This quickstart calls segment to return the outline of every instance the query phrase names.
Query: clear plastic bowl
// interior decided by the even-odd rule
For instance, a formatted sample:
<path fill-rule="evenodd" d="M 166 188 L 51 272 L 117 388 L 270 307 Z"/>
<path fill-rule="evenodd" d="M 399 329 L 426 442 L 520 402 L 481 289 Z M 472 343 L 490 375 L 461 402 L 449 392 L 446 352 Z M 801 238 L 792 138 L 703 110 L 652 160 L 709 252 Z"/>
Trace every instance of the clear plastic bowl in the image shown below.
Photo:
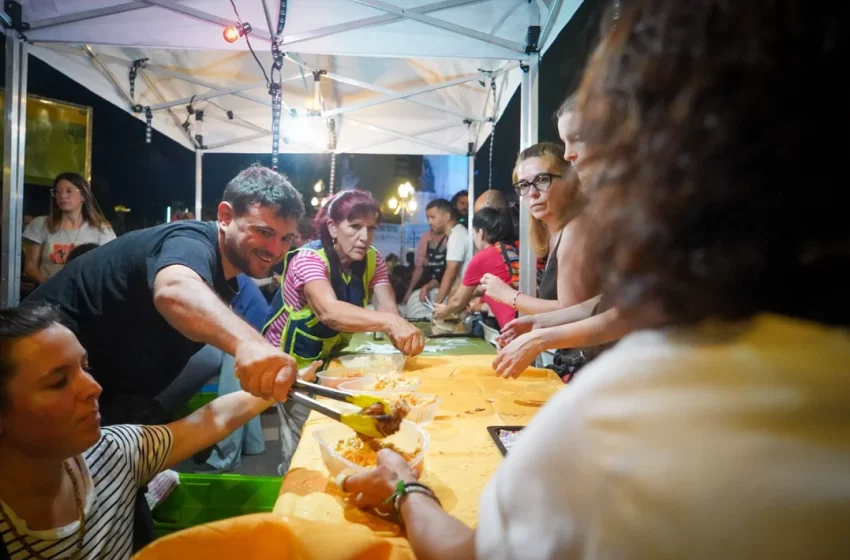
<path fill-rule="evenodd" d="M 372 389 L 365 388 L 377 380 L 376 376 L 365 376 L 360 378 L 344 382 L 339 385 L 338 389 L 355 393 L 362 393 L 365 391 L 375 391 Z M 412 381 L 405 386 L 392 390 L 380 391 L 383 392 L 393 393 L 402 392 L 416 392 L 421 384 L 421 381 Z"/>
<path fill-rule="evenodd" d="M 325 371 L 316 373 L 316 376 L 319 380 L 321 385 L 330 388 L 336 388 L 341 384 L 363 376 L 363 371 L 359 369 L 345 368 L 332 368 Z"/>
<path fill-rule="evenodd" d="M 494 346 L 497 346 L 496 339 L 500 334 L 500 332 L 486 325 L 482 324 L 484 340 L 488 343 Z"/>
<path fill-rule="evenodd" d="M 357 465 L 347 460 L 334 450 L 339 441 L 355 435 L 354 431 L 341 423 L 334 423 L 313 431 L 313 435 L 319 444 L 323 462 L 332 477 L 336 477 L 341 473 L 356 473 L 368 471 L 368 467 Z M 425 455 L 429 446 L 430 439 L 424 429 L 409 421 L 403 421 L 398 432 L 385 440 L 404 450 L 413 450 L 420 447 L 420 452 L 408 463 L 412 468 L 418 466 L 422 469 Z"/>
<path fill-rule="evenodd" d="M 417 396 L 424 397 L 436 397 L 435 401 L 431 403 L 412 407 L 405 420 L 412 422 L 421 426 L 431 424 L 436 416 L 438 408 L 443 401 L 442 397 L 435 395 L 421 393 L 417 393 L 412 391 L 401 391 L 407 393 L 411 393 Z M 390 392 L 363 392 L 362 394 L 386 398 L 395 398 L 398 393 Z"/>
<path fill-rule="evenodd" d="M 362 353 L 343 355 L 338 358 L 341 364 L 346 368 L 359 369 L 368 375 L 396 373 L 403 371 L 408 356 L 402 353 L 398 352 L 389 354 L 370 354 Z"/>

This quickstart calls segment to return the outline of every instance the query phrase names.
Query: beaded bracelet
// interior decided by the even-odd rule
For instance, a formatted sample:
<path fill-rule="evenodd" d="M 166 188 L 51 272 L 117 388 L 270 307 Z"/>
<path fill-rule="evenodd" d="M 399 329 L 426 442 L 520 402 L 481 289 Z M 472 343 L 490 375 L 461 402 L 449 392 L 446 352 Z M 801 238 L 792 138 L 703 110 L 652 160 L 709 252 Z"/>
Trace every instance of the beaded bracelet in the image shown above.
<path fill-rule="evenodd" d="M 413 493 L 420 493 L 434 500 L 442 507 L 440 500 L 432 490 L 426 486 L 418 482 L 406 483 L 400 480 L 397 484 L 395 492 L 383 503 L 386 504 L 391 502 L 393 506 L 393 510 L 399 521 L 403 524 L 403 519 L 400 508 L 402 498 L 407 495 Z"/>
<path fill-rule="evenodd" d="M 514 310 L 518 310 L 517 309 L 516 303 L 518 298 L 522 293 L 521 291 L 517 291 L 513 299 L 512 303 L 512 307 Z"/>

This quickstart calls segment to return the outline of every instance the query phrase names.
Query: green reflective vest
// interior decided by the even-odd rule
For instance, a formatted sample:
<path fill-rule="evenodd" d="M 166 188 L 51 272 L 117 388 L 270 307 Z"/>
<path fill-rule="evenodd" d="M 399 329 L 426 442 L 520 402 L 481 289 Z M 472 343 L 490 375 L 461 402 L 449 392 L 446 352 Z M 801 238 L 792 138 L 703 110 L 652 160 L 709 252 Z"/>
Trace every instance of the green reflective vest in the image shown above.
<path fill-rule="evenodd" d="M 299 369 L 306 366 L 317 360 L 324 360 L 347 345 L 351 337 L 351 333 L 342 333 L 320 322 L 309 304 L 302 309 L 293 309 L 283 301 L 283 284 L 272 302 L 272 309 L 279 309 L 266 323 L 264 331 L 283 313 L 287 313 L 288 317 L 280 338 L 280 346 L 282 350 L 296 359 Z M 327 267 L 331 283 L 337 299 L 364 308 L 370 300 L 370 285 L 376 269 L 377 252 L 374 247 L 370 247 L 365 258 L 361 261 L 352 264 L 348 273 L 338 270 L 330 261 L 325 250 L 320 241 L 313 241 L 287 254 L 285 261 L 283 277 L 285 277 L 292 258 L 300 251 L 312 251 L 320 257 Z"/>

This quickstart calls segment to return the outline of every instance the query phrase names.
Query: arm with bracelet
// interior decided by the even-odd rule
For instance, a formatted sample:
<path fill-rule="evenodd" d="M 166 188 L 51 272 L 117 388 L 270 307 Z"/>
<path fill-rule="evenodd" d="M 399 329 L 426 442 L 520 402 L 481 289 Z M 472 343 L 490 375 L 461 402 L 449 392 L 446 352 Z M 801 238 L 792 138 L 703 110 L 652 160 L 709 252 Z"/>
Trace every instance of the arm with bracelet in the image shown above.
<path fill-rule="evenodd" d="M 354 503 L 359 507 L 391 507 L 405 527 L 408 539 L 418 560 L 466 560 L 475 558 L 475 531 L 444 511 L 437 497 L 431 489 L 417 481 L 418 474 L 408 466 L 402 457 L 389 450 L 382 450 L 378 455 L 378 464 L 376 468 L 368 472 L 350 476 L 343 475 L 337 479 L 337 483 L 343 491 L 354 496 Z"/>

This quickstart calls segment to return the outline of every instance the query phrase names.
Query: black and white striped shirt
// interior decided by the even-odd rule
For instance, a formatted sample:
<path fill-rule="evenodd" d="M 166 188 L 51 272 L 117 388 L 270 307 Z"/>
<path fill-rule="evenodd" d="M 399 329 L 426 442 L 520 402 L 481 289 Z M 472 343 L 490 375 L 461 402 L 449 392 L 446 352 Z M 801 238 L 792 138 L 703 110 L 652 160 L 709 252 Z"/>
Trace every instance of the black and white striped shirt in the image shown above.
<path fill-rule="evenodd" d="M 132 553 L 134 509 L 137 491 L 161 470 L 172 446 L 172 434 L 165 426 L 120 425 L 103 428 L 101 440 L 83 454 L 85 485 L 85 506 L 86 530 L 81 559 L 129 559 Z M 45 531 L 30 531 L 5 503 L 0 502 L 8 518 L 14 523 L 17 533 L 25 538 L 30 547 L 45 559 L 60 559 L 69 557 L 75 550 L 78 542 L 79 520 L 61 528 Z M 34 558 L 16 537 L 5 520 L 0 516 L 0 535 L 12 560 L 25 560 Z"/>

